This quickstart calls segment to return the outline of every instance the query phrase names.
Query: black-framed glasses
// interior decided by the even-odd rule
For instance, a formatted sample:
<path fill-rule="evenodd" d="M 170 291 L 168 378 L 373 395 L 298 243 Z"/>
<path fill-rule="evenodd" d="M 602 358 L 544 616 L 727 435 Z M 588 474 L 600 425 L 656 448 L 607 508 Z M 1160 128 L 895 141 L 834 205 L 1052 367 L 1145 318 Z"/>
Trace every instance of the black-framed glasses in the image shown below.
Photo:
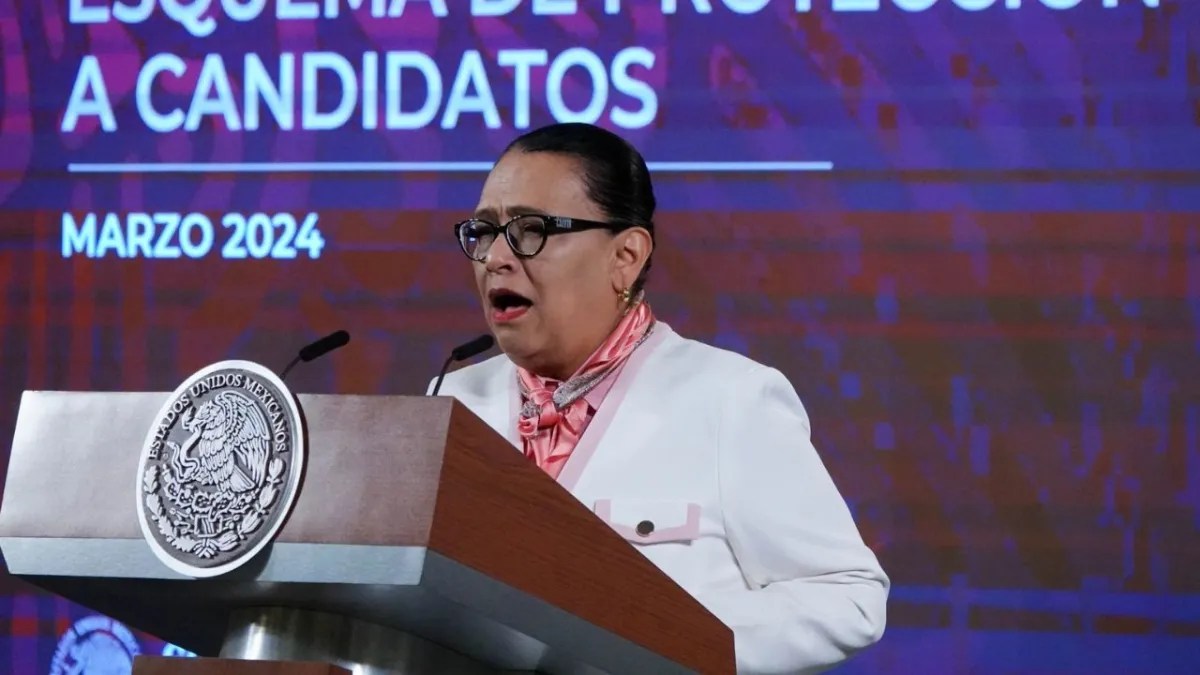
<path fill-rule="evenodd" d="M 503 232 L 508 245 L 516 255 L 527 258 L 535 256 L 544 248 L 547 238 L 551 235 L 597 229 L 616 231 L 627 229 L 625 225 L 569 217 L 534 214 L 514 216 L 502 226 L 479 218 L 473 218 L 455 224 L 455 234 L 464 252 L 470 259 L 480 262 L 484 261 L 498 234 Z"/>

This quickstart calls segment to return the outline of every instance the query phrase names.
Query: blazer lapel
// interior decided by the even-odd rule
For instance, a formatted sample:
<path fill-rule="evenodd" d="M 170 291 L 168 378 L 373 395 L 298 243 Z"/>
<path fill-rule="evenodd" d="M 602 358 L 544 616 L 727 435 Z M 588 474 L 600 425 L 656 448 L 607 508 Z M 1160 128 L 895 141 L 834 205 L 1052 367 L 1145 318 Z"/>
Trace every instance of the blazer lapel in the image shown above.
<path fill-rule="evenodd" d="M 516 426 L 519 393 L 517 389 L 515 367 L 513 363 L 505 359 L 504 364 L 491 374 L 483 389 L 485 393 L 479 398 L 474 400 L 475 405 L 471 406 L 478 416 L 493 429 L 516 447 L 521 448 Z"/>
<path fill-rule="evenodd" d="M 653 434 L 660 423 L 652 397 L 661 393 L 655 391 L 653 384 L 656 379 L 652 372 L 656 361 L 653 356 L 673 334 L 669 326 L 660 322 L 656 327 L 654 334 L 631 355 L 571 454 L 558 478 L 558 482 L 568 491 L 575 492 L 586 469 L 594 466 L 593 457 L 601 452 L 606 457 L 643 451 L 640 441 Z"/>

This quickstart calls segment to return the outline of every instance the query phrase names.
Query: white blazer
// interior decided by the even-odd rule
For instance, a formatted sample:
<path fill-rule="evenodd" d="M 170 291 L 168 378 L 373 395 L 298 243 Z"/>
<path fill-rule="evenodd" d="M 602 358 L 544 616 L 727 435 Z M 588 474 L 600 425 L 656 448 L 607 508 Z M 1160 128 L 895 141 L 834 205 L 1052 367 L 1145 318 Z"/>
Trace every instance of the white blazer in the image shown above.
<path fill-rule="evenodd" d="M 558 481 L 734 631 L 738 673 L 807 673 L 822 670 L 881 639 L 889 581 L 871 550 L 865 545 L 847 507 L 812 444 L 808 416 L 795 391 L 781 373 L 735 353 L 680 337 L 660 320 L 651 336 L 630 358 L 568 460 Z M 455 397 L 518 448 L 522 447 L 515 427 L 519 394 L 514 363 L 502 355 L 447 375 L 441 393 Z"/>

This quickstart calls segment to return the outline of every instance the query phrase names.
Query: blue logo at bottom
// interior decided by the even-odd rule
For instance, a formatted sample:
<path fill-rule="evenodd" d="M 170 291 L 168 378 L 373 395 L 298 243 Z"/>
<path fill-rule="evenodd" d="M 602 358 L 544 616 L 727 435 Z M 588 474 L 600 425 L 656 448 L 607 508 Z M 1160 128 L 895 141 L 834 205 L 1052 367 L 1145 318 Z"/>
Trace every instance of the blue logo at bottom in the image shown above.
<path fill-rule="evenodd" d="M 140 652 L 140 645 L 129 629 L 119 622 L 103 616 L 89 616 L 78 621 L 60 637 L 50 668 L 50 675 L 129 675 L 132 670 L 133 660 Z"/>

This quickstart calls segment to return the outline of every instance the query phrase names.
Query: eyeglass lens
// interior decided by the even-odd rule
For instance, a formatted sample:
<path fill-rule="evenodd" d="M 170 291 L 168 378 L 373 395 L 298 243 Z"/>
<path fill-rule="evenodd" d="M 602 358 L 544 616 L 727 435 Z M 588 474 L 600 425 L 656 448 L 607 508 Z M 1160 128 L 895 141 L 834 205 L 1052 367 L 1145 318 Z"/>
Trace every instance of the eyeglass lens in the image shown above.
<path fill-rule="evenodd" d="M 545 222 L 539 216 L 522 216 L 511 220 L 507 226 L 507 237 L 509 245 L 519 254 L 528 256 L 536 254 L 540 249 L 546 236 Z M 497 236 L 499 228 L 492 224 L 481 220 L 473 220 L 464 225 L 459 232 L 462 245 L 468 256 L 476 260 L 481 260 L 486 257 Z"/>

